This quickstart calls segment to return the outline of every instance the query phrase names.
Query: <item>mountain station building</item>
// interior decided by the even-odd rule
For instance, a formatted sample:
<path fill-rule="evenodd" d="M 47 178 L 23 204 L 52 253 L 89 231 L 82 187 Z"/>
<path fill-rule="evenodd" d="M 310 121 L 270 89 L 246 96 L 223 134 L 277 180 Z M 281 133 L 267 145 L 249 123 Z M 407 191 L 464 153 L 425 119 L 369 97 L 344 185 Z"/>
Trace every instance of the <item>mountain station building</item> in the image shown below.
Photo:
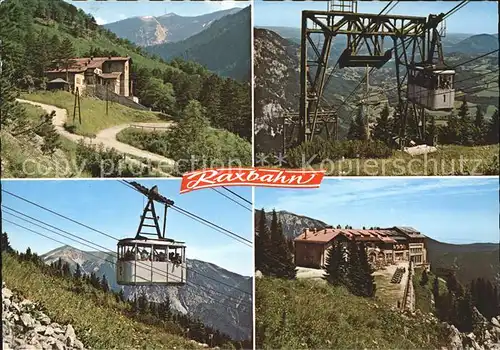
<path fill-rule="evenodd" d="M 410 227 L 401 227 L 370 229 L 350 229 L 334 228 L 330 226 L 323 229 L 306 229 L 294 240 L 295 250 L 295 255 L 294 257 L 296 266 L 314 268 L 321 268 L 325 265 L 328 249 L 332 246 L 334 242 L 341 242 L 345 243 L 350 241 L 363 242 L 367 249 L 367 254 L 370 262 L 374 264 L 390 264 L 405 261 L 412 261 L 415 266 L 427 265 L 427 253 L 425 245 L 425 236 L 416 230 Z"/>

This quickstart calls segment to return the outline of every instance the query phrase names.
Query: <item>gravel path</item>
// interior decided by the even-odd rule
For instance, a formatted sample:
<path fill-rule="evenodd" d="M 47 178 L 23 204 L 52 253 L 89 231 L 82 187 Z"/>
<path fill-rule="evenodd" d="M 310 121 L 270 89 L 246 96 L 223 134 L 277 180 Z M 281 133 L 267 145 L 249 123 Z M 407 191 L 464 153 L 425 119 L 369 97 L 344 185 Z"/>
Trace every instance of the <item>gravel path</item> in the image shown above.
<path fill-rule="evenodd" d="M 136 157 L 144 158 L 152 161 L 159 162 L 163 165 L 168 166 L 173 166 L 175 161 L 157 154 L 142 150 L 121 142 L 116 139 L 116 135 L 121 131 L 133 125 L 148 128 L 165 128 L 170 127 L 174 124 L 171 122 L 155 123 L 132 123 L 122 124 L 105 129 L 99 132 L 95 138 L 91 138 L 79 135 L 73 134 L 64 129 L 64 124 L 67 119 L 67 110 L 54 106 L 22 99 L 17 99 L 18 102 L 25 103 L 40 107 L 48 113 L 55 111 L 55 116 L 53 119 L 53 124 L 58 134 L 74 142 L 82 140 L 96 144 L 103 144 L 105 148 L 113 148 L 121 153 Z"/>

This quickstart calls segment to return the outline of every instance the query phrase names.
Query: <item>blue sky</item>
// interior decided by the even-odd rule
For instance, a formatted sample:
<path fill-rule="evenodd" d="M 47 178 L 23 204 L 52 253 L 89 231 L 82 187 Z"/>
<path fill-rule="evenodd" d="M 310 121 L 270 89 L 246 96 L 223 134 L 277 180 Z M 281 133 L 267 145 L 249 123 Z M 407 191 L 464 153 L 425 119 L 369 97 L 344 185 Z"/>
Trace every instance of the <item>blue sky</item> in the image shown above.
<path fill-rule="evenodd" d="M 135 236 L 145 202 L 141 194 L 114 180 L 16 181 L 2 180 L 2 188 L 115 237 L 124 238 Z M 253 274 L 253 252 L 252 248 L 222 234 L 175 211 L 169 210 L 167 222 L 167 237 L 186 242 L 187 247 L 186 252 L 187 257 L 208 261 L 239 274 L 249 275 Z M 252 241 L 252 212 L 244 209 L 211 189 L 195 191 L 180 195 L 180 180 L 141 180 L 137 181 L 148 188 L 156 184 L 163 195 L 174 200 L 176 205 Z M 114 251 L 116 250 L 116 241 L 66 220 L 2 192 L 2 205 L 15 209 L 42 221 L 82 237 Z M 42 254 L 60 246 L 60 244 L 3 221 L 2 230 L 9 233 L 9 239 L 14 249 L 24 251 L 28 246 L 37 253 Z M 91 249 L 9 215 L 4 210 L 3 218 L 10 220 L 83 250 Z M 252 192 L 250 187 L 230 187 L 230 189 L 251 201 Z M 163 208 L 156 206 L 159 215 L 163 218 Z"/>
<path fill-rule="evenodd" d="M 160 16 L 169 13 L 173 13 L 183 16 L 196 16 L 236 7 L 242 8 L 247 6 L 251 3 L 248 1 L 177 1 L 174 2 L 170 1 L 77 1 L 65 0 L 78 8 L 80 8 L 86 12 L 92 14 L 98 24 L 105 24 L 118 21 L 127 18 L 139 16 Z"/>
<path fill-rule="evenodd" d="M 475 34 L 486 33 L 491 34 L 498 33 L 498 3 L 495 1 L 470 1 L 467 5 L 446 19 L 447 32 L 452 33 L 466 33 Z M 327 10 L 327 1 L 310 1 L 298 2 L 294 1 L 274 2 L 256 0 L 254 7 L 254 26 L 273 26 L 300 27 L 302 10 Z M 400 1 L 389 14 L 409 15 L 416 16 L 427 16 L 431 14 L 445 13 L 451 9 L 459 3 L 458 1 Z M 378 13 L 387 5 L 387 1 L 358 1 L 358 12 L 363 13 Z"/>
<path fill-rule="evenodd" d="M 370 227 L 411 226 L 428 236 L 443 242 L 462 244 L 478 242 L 499 242 L 499 200 L 498 196 L 499 186 L 498 178 L 454 178 L 425 178 L 421 179 L 401 178 L 339 179 L 324 179 L 319 189 L 295 190 L 255 188 L 255 204 L 257 209 L 275 210 L 284 210 L 321 220 L 332 225 L 350 225 L 354 228 Z"/>

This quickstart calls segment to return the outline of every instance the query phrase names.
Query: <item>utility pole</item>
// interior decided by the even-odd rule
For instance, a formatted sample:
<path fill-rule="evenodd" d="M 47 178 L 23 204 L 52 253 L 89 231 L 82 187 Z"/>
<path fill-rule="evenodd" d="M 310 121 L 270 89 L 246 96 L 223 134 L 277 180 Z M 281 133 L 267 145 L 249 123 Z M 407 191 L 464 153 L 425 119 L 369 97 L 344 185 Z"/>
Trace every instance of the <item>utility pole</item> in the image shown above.
<path fill-rule="evenodd" d="M 106 115 L 108 115 L 108 109 L 109 93 L 108 95 L 109 89 L 109 82 L 106 82 Z"/>
<path fill-rule="evenodd" d="M 364 113 L 366 132 L 366 139 L 369 140 L 370 138 L 369 116 L 368 110 L 369 86 L 369 67 L 370 66 L 366 65 L 366 88 L 364 104 L 363 109 L 364 107 Z"/>
<path fill-rule="evenodd" d="M 78 105 L 78 109 L 79 123 L 81 126 L 81 113 L 80 100 L 80 96 L 79 89 L 77 86 L 75 89 L 75 98 L 74 105 L 73 120 L 73 124 L 75 124 L 76 114 L 77 105 Z"/>

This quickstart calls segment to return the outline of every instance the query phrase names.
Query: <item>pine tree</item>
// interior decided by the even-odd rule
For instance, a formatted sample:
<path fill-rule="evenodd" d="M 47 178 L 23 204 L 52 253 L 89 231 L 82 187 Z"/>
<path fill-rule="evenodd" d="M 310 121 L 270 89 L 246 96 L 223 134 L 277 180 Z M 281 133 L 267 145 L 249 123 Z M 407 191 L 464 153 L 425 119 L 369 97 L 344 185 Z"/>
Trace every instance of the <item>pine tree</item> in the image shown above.
<path fill-rule="evenodd" d="M 458 113 L 459 121 L 459 136 L 460 144 L 469 146 L 473 144 L 473 124 L 469 114 L 468 106 L 465 98 L 460 108 Z"/>
<path fill-rule="evenodd" d="M 376 124 L 373 130 L 373 139 L 378 140 L 382 142 L 389 146 L 392 144 L 392 129 L 391 124 L 389 118 L 390 110 L 389 112 L 389 107 L 386 103 L 380 114 L 380 117 L 376 119 Z"/>
<path fill-rule="evenodd" d="M 324 269 L 325 273 L 323 278 L 330 284 L 336 286 L 340 285 L 342 281 L 341 266 L 343 258 L 342 249 L 340 242 L 334 242 L 330 247 L 327 252 Z"/>
<path fill-rule="evenodd" d="M 429 280 L 428 275 L 428 274 L 426 269 L 424 269 L 422 273 L 421 280 L 420 282 L 422 286 L 428 285 L 427 284 Z"/>
<path fill-rule="evenodd" d="M 255 256 L 255 266 L 256 270 L 260 271 L 264 275 L 269 275 L 269 270 L 270 262 L 268 258 L 272 254 L 269 250 L 271 247 L 270 240 L 270 233 L 267 225 L 266 216 L 264 209 L 262 209 L 258 215 L 259 219 L 258 226 L 257 224 L 258 229 L 255 235 L 255 248 L 254 252 Z"/>
<path fill-rule="evenodd" d="M 270 233 L 270 246 L 268 250 L 271 254 L 266 259 L 269 263 L 269 271 L 270 275 L 276 277 L 292 279 L 296 277 L 296 267 L 290 253 L 285 239 L 283 235 L 283 231 L 275 210 L 273 209 Z"/>
<path fill-rule="evenodd" d="M 68 262 L 65 262 L 63 265 L 62 269 L 62 273 L 64 277 L 71 277 L 71 271 L 70 266 Z"/>
<path fill-rule="evenodd" d="M 41 147 L 42 153 L 52 155 L 60 145 L 60 141 L 59 136 L 52 121 L 55 116 L 55 111 L 52 111 L 51 114 L 46 114 L 41 117 L 43 121 L 37 131 L 38 134 L 43 137 L 44 141 Z"/>
<path fill-rule="evenodd" d="M 487 133 L 486 140 L 488 144 L 498 144 L 499 142 L 499 132 L 500 128 L 499 117 L 499 113 L 498 109 L 495 111 L 487 125 Z"/>
<path fill-rule="evenodd" d="M 65 38 L 61 43 L 57 51 L 57 56 L 56 58 L 61 65 L 63 66 L 66 73 L 66 81 L 70 82 L 69 81 L 69 70 L 75 61 L 71 58 L 75 58 L 75 51 L 72 43 L 69 38 Z"/>
<path fill-rule="evenodd" d="M 82 273 L 81 269 L 80 264 L 77 263 L 77 264 L 74 274 L 74 278 L 77 279 L 81 279 L 82 275 Z"/>
<path fill-rule="evenodd" d="M 3 232 L 2 234 L 1 243 L 1 251 L 4 252 L 12 253 L 13 251 L 9 241 L 7 232 Z"/>
<path fill-rule="evenodd" d="M 465 332 L 471 332 L 473 329 L 473 308 L 472 299 L 470 291 L 466 291 L 457 301 L 457 317 L 458 327 L 460 331 Z"/>
<path fill-rule="evenodd" d="M 362 290 L 362 279 L 363 277 L 360 258 L 359 251 L 357 243 L 353 240 L 348 243 L 348 254 L 347 275 L 346 286 L 352 294 L 356 295 L 361 296 L 363 292 Z"/>
<path fill-rule="evenodd" d="M 372 270 L 368 260 L 365 244 L 363 243 L 358 244 L 358 249 L 360 272 L 360 286 L 359 284 L 360 295 L 366 297 L 372 297 L 375 295 L 376 287 L 374 281 L 374 277 L 370 274 L 372 274 Z"/>
<path fill-rule="evenodd" d="M 108 282 L 105 275 L 103 275 L 101 281 L 100 286 L 103 291 L 107 293 L 110 290 Z"/>
<path fill-rule="evenodd" d="M 474 144 L 479 145 L 484 143 L 485 133 L 485 124 L 484 117 L 481 106 L 477 105 L 476 109 L 476 113 L 474 121 L 474 131 L 473 136 Z"/>
<path fill-rule="evenodd" d="M 428 143 L 432 145 L 434 145 L 436 137 L 438 136 L 438 130 L 436 125 L 435 116 L 433 115 L 432 114 L 429 118 L 429 125 L 428 125 L 426 130 Z"/>
<path fill-rule="evenodd" d="M 350 140 L 366 140 L 368 137 L 364 118 L 363 117 L 362 111 L 361 107 L 358 111 L 357 115 L 352 121 L 347 135 L 347 139 Z"/>

